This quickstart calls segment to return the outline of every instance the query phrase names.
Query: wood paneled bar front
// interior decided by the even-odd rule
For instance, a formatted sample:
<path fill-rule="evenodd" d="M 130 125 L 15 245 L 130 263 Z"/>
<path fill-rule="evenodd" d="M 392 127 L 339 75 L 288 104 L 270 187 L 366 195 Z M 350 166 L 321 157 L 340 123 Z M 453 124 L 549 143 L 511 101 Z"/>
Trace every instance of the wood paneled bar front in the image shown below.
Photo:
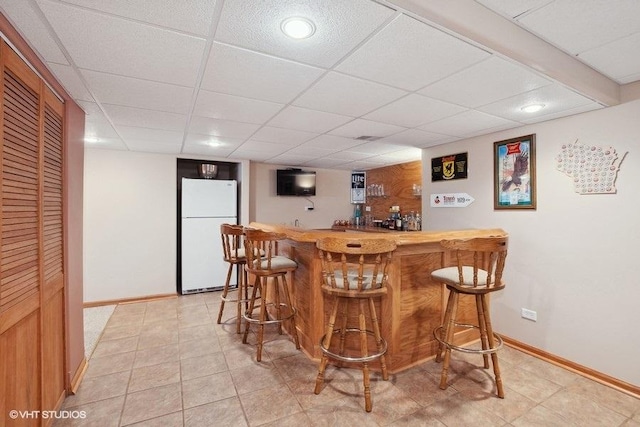
<path fill-rule="evenodd" d="M 501 229 L 485 229 L 438 231 L 371 233 L 358 231 L 311 230 L 259 223 L 251 223 L 250 227 L 286 234 L 287 239 L 282 241 L 279 251 L 298 262 L 298 268 L 288 279 L 294 305 L 297 310 L 296 322 L 302 350 L 312 359 L 319 360 L 321 356 L 319 343 L 325 331 L 325 322 L 331 308 L 325 300 L 321 287 L 322 282 L 320 260 L 315 244 L 319 238 L 340 236 L 359 239 L 376 238 L 393 239 L 398 246 L 389 271 L 388 292 L 381 302 L 378 311 L 382 335 L 388 342 L 387 365 L 391 373 L 402 371 L 434 357 L 437 350 L 437 342 L 431 333 L 442 321 L 447 296 L 446 290 L 442 285 L 431 280 L 430 273 L 435 269 L 454 265 L 451 255 L 441 247 L 440 241 L 446 239 L 498 236 L 508 235 Z M 461 298 L 458 318 L 467 323 L 477 323 L 474 300 Z M 461 343 L 475 339 L 475 330 L 460 331 L 456 336 L 456 342 Z"/>

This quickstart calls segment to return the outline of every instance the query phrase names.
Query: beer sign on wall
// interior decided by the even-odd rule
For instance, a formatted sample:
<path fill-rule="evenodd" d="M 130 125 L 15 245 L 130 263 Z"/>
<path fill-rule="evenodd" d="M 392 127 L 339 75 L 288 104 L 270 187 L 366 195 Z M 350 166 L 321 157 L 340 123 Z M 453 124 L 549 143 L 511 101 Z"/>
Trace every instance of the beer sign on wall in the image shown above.
<path fill-rule="evenodd" d="M 351 203 L 358 204 L 366 202 L 366 194 L 365 190 L 366 186 L 366 172 L 362 171 L 353 171 L 351 174 Z"/>
<path fill-rule="evenodd" d="M 459 153 L 457 154 L 448 155 L 431 159 L 432 182 L 439 181 L 461 179 L 467 179 L 467 169 L 468 165 L 467 158 L 467 153 Z"/>

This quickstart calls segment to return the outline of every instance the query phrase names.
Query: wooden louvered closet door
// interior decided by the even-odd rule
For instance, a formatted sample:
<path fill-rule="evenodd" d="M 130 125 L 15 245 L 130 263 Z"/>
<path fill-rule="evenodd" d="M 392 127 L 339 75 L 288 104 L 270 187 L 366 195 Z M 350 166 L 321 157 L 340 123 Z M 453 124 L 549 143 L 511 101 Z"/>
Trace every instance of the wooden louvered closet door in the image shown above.
<path fill-rule="evenodd" d="M 0 244 L 0 379 L 0 424 L 23 425 L 51 425 L 52 419 L 20 418 L 13 420 L 7 418 L 10 410 L 27 411 L 58 409 L 64 397 L 64 330 L 63 221 L 62 201 L 63 179 L 63 105 L 44 84 L 40 79 L 3 41 L 0 50 L 0 60 L 2 71 L 0 131 L 2 136 L 0 172 L 2 177 Z"/>

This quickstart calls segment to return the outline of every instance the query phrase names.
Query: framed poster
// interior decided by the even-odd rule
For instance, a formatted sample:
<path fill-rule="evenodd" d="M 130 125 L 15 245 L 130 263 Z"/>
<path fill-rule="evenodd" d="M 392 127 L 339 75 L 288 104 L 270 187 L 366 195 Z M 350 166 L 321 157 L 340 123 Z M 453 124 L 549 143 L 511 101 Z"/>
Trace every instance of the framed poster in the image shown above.
<path fill-rule="evenodd" d="M 357 204 L 366 203 L 366 172 L 362 171 L 353 171 L 351 175 L 351 204 Z"/>
<path fill-rule="evenodd" d="M 494 143 L 494 209 L 536 209 L 535 138 L 535 134 L 533 134 Z"/>
<path fill-rule="evenodd" d="M 467 152 L 463 153 L 459 153 L 435 158 L 431 158 L 431 171 L 432 169 L 431 178 L 432 182 L 447 180 L 466 179 L 468 175 L 467 171 L 468 169 Z"/>

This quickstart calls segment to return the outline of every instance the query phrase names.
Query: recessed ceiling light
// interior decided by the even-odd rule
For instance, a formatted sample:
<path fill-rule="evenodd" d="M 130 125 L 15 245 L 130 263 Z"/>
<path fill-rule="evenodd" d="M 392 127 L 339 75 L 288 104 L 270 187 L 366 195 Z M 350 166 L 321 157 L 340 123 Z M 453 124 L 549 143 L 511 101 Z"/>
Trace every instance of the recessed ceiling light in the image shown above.
<path fill-rule="evenodd" d="M 223 145 L 220 142 L 216 141 L 208 141 L 204 143 L 211 147 L 219 147 Z"/>
<path fill-rule="evenodd" d="M 281 30 L 288 36 L 295 39 L 302 39 L 307 38 L 314 34 L 315 30 L 315 26 L 313 22 L 308 19 L 300 17 L 291 17 L 284 20 L 281 25 Z"/>
<path fill-rule="evenodd" d="M 87 143 L 98 143 L 99 141 L 100 140 L 96 137 L 85 137 L 84 141 Z"/>
<path fill-rule="evenodd" d="M 545 108 L 545 104 L 530 104 L 532 105 L 528 105 L 521 108 L 521 111 L 528 113 L 532 113 L 537 112 Z"/>

